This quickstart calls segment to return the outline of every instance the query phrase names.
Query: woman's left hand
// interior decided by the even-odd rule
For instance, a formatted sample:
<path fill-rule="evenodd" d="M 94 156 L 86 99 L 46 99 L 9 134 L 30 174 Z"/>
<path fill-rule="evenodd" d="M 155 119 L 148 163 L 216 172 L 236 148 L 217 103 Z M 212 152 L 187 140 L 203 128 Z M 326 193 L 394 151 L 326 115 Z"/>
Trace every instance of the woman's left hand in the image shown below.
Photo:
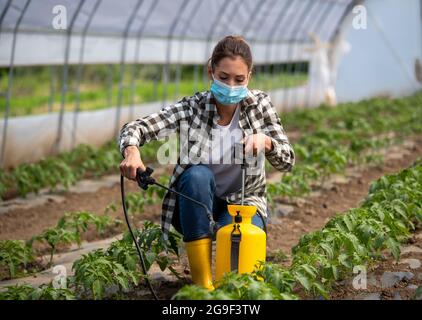
<path fill-rule="evenodd" d="M 241 141 L 245 144 L 245 153 L 247 154 L 253 152 L 254 156 L 263 151 L 265 151 L 265 153 L 272 151 L 273 147 L 271 138 L 263 133 L 259 133 L 257 134 L 250 135 L 246 137 Z"/>

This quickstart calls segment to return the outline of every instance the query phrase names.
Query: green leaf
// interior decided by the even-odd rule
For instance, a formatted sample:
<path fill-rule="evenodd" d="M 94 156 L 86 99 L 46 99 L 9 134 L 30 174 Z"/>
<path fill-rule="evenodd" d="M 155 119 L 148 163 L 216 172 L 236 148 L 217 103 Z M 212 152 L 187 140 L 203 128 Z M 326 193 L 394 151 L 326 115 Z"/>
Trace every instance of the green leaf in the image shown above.
<path fill-rule="evenodd" d="M 102 299 L 103 295 L 103 286 L 100 280 L 95 280 L 92 285 L 92 290 L 94 298 L 95 299 Z"/>
<path fill-rule="evenodd" d="M 296 272 L 295 275 L 295 277 L 300 284 L 307 290 L 309 291 L 311 288 L 311 283 L 308 277 L 303 274 L 304 273 Z"/>
<path fill-rule="evenodd" d="M 416 290 L 414 295 L 414 299 L 420 299 L 422 296 L 422 286 L 419 286 Z"/>
<path fill-rule="evenodd" d="M 399 243 L 392 238 L 388 238 L 386 244 L 387 246 L 391 251 L 393 255 L 397 262 L 400 258 L 400 247 Z"/>
<path fill-rule="evenodd" d="M 330 259 L 330 260 L 334 258 L 334 251 L 332 247 L 325 243 L 319 243 L 320 247 L 324 249 L 324 250 L 327 255 L 328 259 Z"/>

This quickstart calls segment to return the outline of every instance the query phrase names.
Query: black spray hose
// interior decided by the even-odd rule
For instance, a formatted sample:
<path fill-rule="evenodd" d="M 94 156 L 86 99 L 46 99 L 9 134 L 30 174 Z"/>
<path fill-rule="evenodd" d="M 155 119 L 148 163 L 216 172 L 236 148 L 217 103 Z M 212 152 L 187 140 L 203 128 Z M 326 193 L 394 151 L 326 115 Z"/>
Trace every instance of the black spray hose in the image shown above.
<path fill-rule="evenodd" d="M 213 235 L 215 234 L 216 225 L 211 212 L 206 205 L 200 202 L 173 189 L 167 187 L 159 183 L 153 178 L 151 176 L 153 169 L 147 167 L 145 171 L 138 169 L 137 172 L 136 179 L 138 184 L 142 189 L 147 190 L 149 185 L 155 185 L 168 191 L 185 198 L 190 201 L 202 207 L 206 212 L 208 218 L 210 222 L 210 229 Z M 149 280 L 144 260 L 142 254 L 141 250 L 131 227 L 128 216 L 127 211 L 125 200 L 124 179 L 123 175 L 121 175 L 120 183 L 121 185 L 121 192 L 123 209 L 126 222 L 130 233 L 136 248 L 139 258 L 141 267 L 145 276 L 145 279 L 150 290 L 155 300 L 158 300 L 158 297 L 155 292 Z M 267 233 L 266 223 L 261 213 L 258 212 L 258 214 L 261 219 L 263 223 L 265 233 Z M 243 204 L 243 198 L 244 190 L 242 190 L 242 206 Z M 242 178 L 244 185 L 244 175 Z"/>
<path fill-rule="evenodd" d="M 176 193 L 175 194 L 185 198 L 185 199 L 189 200 L 202 207 L 206 212 L 208 218 L 213 225 L 214 223 L 213 216 L 211 212 L 205 204 L 196 200 L 177 191 L 173 189 L 167 187 L 157 182 L 152 183 L 170 192 Z"/>
<path fill-rule="evenodd" d="M 215 229 L 215 223 L 212 214 L 205 204 L 200 202 L 173 189 L 171 189 L 159 183 L 153 178 L 151 176 L 153 169 L 147 167 L 145 171 L 138 169 L 137 172 L 136 179 L 138 184 L 142 189 L 147 190 L 148 186 L 153 184 L 166 190 L 172 192 L 189 200 L 197 204 L 205 209 L 207 216 L 210 221 L 210 230 L 214 235 Z M 121 192 L 123 209 L 126 222 L 130 233 L 136 248 L 139 258 L 141 267 L 145 276 L 145 279 L 150 290 L 155 300 L 158 300 L 158 297 L 153 288 L 149 280 L 146 268 L 145 263 L 141 250 L 131 227 L 127 212 L 125 200 L 124 179 L 123 175 L 121 175 L 120 183 L 121 185 Z"/>
<path fill-rule="evenodd" d="M 123 210 L 126 222 L 127 225 L 132 238 L 134 243 L 140 260 L 140 264 L 144 274 L 146 282 L 155 300 L 158 300 L 158 297 L 153 288 L 149 280 L 145 264 L 145 262 L 142 255 L 141 250 L 131 227 L 128 216 L 127 211 L 125 200 L 124 179 L 123 175 L 121 175 L 120 183 L 121 185 L 121 191 Z"/>
<path fill-rule="evenodd" d="M 263 229 L 264 227 L 265 234 L 267 234 L 267 228 L 265 220 L 260 212 L 257 212 L 258 216 L 261 218 L 263 225 Z"/>
<path fill-rule="evenodd" d="M 148 166 L 145 171 L 137 170 L 137 175 L 136 177 L 138 184 L 142 189 L 147 190 L 149 185 L 155 185 L 166 190 L 182 197 L 202 207 L 205 211 L 208 218 L 210 222 L 210 231 L 213 235 L 216 231 L 215 229 L 216 225 L 212 213 L 205 204 L 199 201 L 177 191 L 173 189 L 167 187 L 159 183 L 151 176 L 153 169 Z"/>

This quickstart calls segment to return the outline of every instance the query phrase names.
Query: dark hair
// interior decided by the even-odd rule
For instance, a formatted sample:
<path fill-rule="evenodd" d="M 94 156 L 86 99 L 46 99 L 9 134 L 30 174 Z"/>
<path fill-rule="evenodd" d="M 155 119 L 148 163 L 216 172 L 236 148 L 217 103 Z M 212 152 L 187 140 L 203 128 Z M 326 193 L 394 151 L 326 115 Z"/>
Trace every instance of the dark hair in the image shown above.
<path fill-rule="evenodd" d="M 222 59 L 226 57 L 235 58 L 239 56 L 243 59 L 247 66 L 249 71 L 251 71 L 253 67 L 252 56 L 251 50 L 248 44 L 243 37 L 239 36 L 227 36 L 218 42 L 214 49 L 211 57 L 208 61 L 211 65 L 212 70 L 214 71 L 216 66 Z"/>

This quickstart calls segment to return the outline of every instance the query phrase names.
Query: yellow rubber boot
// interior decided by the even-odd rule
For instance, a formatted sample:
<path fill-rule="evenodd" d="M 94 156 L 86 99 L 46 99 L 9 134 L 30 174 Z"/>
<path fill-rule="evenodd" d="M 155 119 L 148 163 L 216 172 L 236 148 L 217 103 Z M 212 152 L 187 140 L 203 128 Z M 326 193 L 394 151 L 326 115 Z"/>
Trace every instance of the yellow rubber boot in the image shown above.
<path fill-rule="evenodd" d="M 212 283 L 211 260 L 211 248 L 212 242 L 210 238 L 201 239 L 187 242 L 185 242 L 185 245 L 188 257 L 190 267 L 190 271 L 193 283 L 199 286 L 204 287 L 209 290 L 214 290 L 214 287 Z"/>

